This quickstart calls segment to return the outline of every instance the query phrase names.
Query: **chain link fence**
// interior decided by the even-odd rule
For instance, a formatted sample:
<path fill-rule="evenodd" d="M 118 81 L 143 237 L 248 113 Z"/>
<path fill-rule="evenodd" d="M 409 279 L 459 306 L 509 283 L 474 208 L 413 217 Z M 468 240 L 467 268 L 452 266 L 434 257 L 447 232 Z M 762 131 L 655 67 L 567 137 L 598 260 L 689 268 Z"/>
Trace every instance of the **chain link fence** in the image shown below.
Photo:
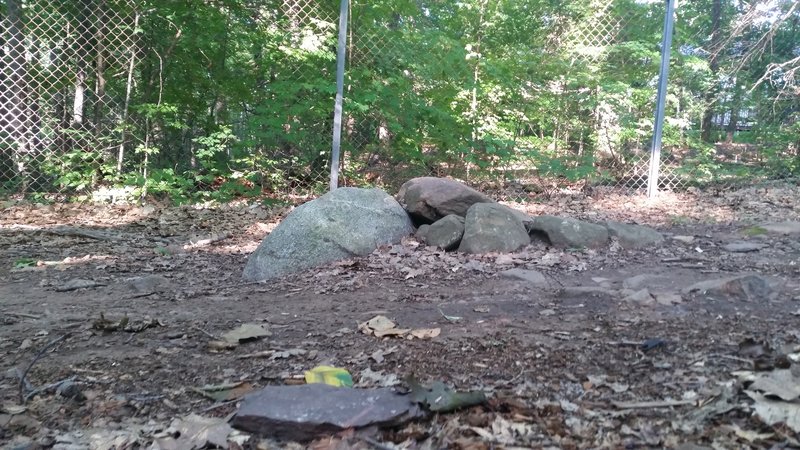
<path fill-rule="evenodd" d="M 102 174 L 122 153 L 126 140 L 127 102 L 130 98 L 131 76 L 135 62 L 134 31 L 137 19 L 130 5 L 106 0 L 99 2 L 68 3 L 59 1 L 7 2 L 0 25 L 0 184 L 1 192 L 55 192 L 68 189 L 82 190 L 100 181 Z M 82 180 L 70 180 L 70 174 L 76 171 L 89 174 Z"/>
<path fill-rule="evenodd" d="M 393 15 L 374 2 L 352 1 L 348 83 L 345 94 L 347 153 L 343 167 L 357 183 L 360 175 L 395 186 L 412 175 L 448 175 L 497 190 L 508 199 L 527 200 L 565 188 L 606 186 L 643 193 L 647 187 L 664 10 L 663 2 L 592 0 L 553 5 L 531 2 L 497 2 L 481 1 L 451 4 L 416 2 L 407 11 Z M 662 191 L 714 184 L 723 187 L 758 179 L 790 177 L 798 164 L 782 164 L 797 159 L 798 144 L 789 144 L 778 150 L 763 142 L 768 133 L 754 134 L 747 117 L 757 114 L 735 98 L 721 96 L 714 104 L 714 127 L 724 134 L 716 145 L 704 145 L 696 128 L 704 103 L 693 98 L 685 86 L 670 84 L 668 98 L 669 105 L 658 186 Z M 707 51 L 677 42 L 672 56 L 707 58 Z M 672 77 L 687 77 L 681 65 L 673 70 Z M 403 92 L 396 99 L 386 95 L 387 91 Z M 682 30 L 679 16 L 677 34 L 696 32 Z M 733 135 L 748 143 L 733 143 Z M 528 5 L 539 5 L 541 10 L 528 9 Z"/>
<path fill-rule="evenodd" d="M 140 4 L 132 0 L 8 0 L 0 8 L 0 194 L 45 193 L 115 195 L 114 187 L 133 186 L 139 194 L 218 190 L 273 193 L 277 195 L 322 193 L 328 181 L 333 116 L 338 0 L 277 0 L 210 5 Z M 646 188 L 664 4 L 632 0 L 583 0 L 565 3 L 476 1 L 468 2 L 354 0 L 350 3 L 340 183 L 358 186 L 377 184 L 393 189 L 413 175 L 452 176 L 516 200 L 527 200 L 562 189 L 605 185 L 639 192 Z M 697 184 L 790 175 L 791 169 L 773 162 L 797 159 L 797 144 L 789 142 L 776 149 L 753 142 L 693 146 L 698 104 L 678 85 L 671 88 L 659 188 L 680 189 Z M 718 102 L 713 122 L 722 133 L 746 135 L 763 116 L 739 97 Z M 684 46 L 672 50 L 685 55 L 703 50 Z"/>

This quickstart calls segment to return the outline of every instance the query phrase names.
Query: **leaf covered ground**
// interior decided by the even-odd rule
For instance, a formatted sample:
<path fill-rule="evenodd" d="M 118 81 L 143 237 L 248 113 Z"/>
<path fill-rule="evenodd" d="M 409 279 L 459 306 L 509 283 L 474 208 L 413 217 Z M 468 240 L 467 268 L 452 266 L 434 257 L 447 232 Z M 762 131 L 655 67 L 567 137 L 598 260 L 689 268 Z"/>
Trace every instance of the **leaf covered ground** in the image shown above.
<path fill-rule="evenodd" d="M 188 448 L 219 443 L 231 448 L 742 448 L 784 448 L 798 445 L 798 361 L 800 346 L 800 244 L 796 235 L 767 232 L 763 224 L 800 220 L 800 187 L 789 184 L 773 184 L 725 192 L 700 191 L 662 195 L 657 201 L 595 190 L 592 197 L 564 194 L 535 203 L 511 205 L 532 214 L 556 214 L 594 221 L 615 220 L 654 226 L 668 239 L 657 249 L 625 250 L 614 244 L 598 250 L 557 250 L 540 241 L 512 255 L 467 255 L 426 248 L 411 238 L 362 258 L 344 261 L 267 284 L 240 281 L 244 260 L 289 209 L 242 203 L 220 206 L 162 207 L 6 204 L 0 219 L 0 349 L 3 377 L 0 381 L 0 442 L 22 448 Z M 427 384 L 440 382 L 458 391 L 483 391 L 488 399 L 483 405 L 435 415 L 387 429 L 354 430 L 305 442 L 279 442 L 220 430 L 244 393 L 269 385 L 302 384 L 305 371 L 323 365 L 347 369 L 358 388 L 401 385 L 407 375 Z M 682 292 L 696 282 L 754 273 L 769 281 L 773 294 L 761 297 Z M 526 284 L 500 275 L 511 267 L 539 271 L 547 277 L 546 286 Z M 653 280 L 668 300 L 630 295 L 634 284 L 644 279 Z M 377 334 L 363 325 L 381 315 L 406 332 Z M 756 250 L 744 252 L 725 250 L 728 243 L 758 243 Z"/>

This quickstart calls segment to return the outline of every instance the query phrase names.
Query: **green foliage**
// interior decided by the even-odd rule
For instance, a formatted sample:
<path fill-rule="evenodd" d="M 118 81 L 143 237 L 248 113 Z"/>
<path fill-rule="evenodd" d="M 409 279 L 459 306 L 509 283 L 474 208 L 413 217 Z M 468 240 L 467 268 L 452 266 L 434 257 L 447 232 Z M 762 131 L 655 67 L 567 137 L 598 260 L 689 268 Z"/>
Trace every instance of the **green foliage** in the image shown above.
<path fill-rule="evenodd" d="M 471 0 L 456 2 L 420 0 L 353 1 L 347 52 L 342 145 L 343 175 L 365 185 L 429 171 L 462 177 L 489 178 L 528 169 L 540 177 L 572 180 L 626 176 L 651 143 L 664 3 L 621 0 L 610 2 L 531 0 Z M 139 26 L 130 25 L 132 47 L 115 46 L 116 67 L 107 67 L 102 79 L 109 107 L 99 107 L 94 91 L 87 97 L 86 128 L 78 131 L 61 124 L 69 115 L 72 75 L 46 80 L 47 64 L 31 59 L 31 86 L 57 86 L 41 98 L 42 134 L 49 143 L 43 163 L 35 165 L 45 182 L 74 193 L 100 185 L 125 183 L 178 202 L 217 200 L 279 192 L 320 192 L 326 190 L 333 121 L 338 2 L 241 1 L 187 2 L 145 0 L 139 6 Z M 688 180 L 708 181 L 799 172 L 797 98 L 788 81 L 774 75 L 752 89 L 770 66 L 795 58 L 798 36 L 796 16 L 770 31 L 768 20 L 734 32 L 735 25 L 748 18 L 746 5 L 726 0 L 698 0 L 679 7 L 672 57 L 663 143 L 665 154 L 682 163 L 677 172 Z M 724 114 L 750 112 L 754 131 L 736 134 L 734 143 L 748 144 L 743 160 L 731 161 L 713 145 L 699 140 L 699 128 L 706 113 Z M 82 3 L 70 0 L 59 3 L 32 2 L 26 13 L 35 15 L 44 31 L 36 43 L 56 55 L 62 28 L 68 30 Z M 87 61 L 87 86 L 100 86 L 98 57 L 92 53 Z M 13 176 L 2 180 L 4 190 L 22 189 L 23 183 Z M 123 3 L 103 4 L 126 18 L 130 12 Z M 714 23 L 725 44 L 716 49 L 712 38 Z M 777 0 L 775 12 L 788 13 L 791 2 Z M 709 17 L 715 1 L 721 3 L 720 18 Z M 725 139 L 725 130 L 717 126 L 709 136 Z M 374 172 L 388 174 L 379 181 L 369 175 Z M 762 45 L 769 30 L 769 52 Z"/>
<path fill-rule="evenodd" d="M 36 266 L 37 262 L 37 260 L 32 258 L 20 258 L 16 260 L 15 259 L 13 266 L 15 269 L 19 269 L 24 268 Z"/>
<path fill-rule="evenodd" d="M 55 184 L 63 190 L 70 192 L 81 192 L 103 183 L 114 171 L 114 167 L 106 162 L 106 156 L 96 150 L 85 150 L 76 148 L 60 155 L 51 155 L 42 163 L 41 168 L 42 173 L 49 177 L 54 177 Z"/>

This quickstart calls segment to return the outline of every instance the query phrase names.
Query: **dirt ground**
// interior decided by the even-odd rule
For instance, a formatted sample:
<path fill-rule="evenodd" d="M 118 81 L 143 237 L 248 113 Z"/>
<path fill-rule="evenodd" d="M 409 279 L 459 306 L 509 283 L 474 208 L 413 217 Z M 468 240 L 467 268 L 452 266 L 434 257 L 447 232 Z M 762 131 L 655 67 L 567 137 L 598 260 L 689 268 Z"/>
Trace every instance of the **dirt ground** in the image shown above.
<path fill-rule="evenodd" d="M 658 249 L 625 250 L 614 244 L 599 250 L 557 250 L 540 241 L 513 255 L 471 256 L 425 248 L 411 239 L 356 260 L 346 261 L 274 282 L 247 284 L 239 281 L 247 256 L 288 210 L 247 203 L 189 207 L 4 204 L 0 218 L 0 352 L 4 374 L 0 382 L 0 442 L 11 448 L 112 448 L 149 448 L 155 437 L 169 435 L 172 421 L 192 414 L 223 419 L 237 409 L 236 395 L 217 403 L 197 392 L 203 386 L 227 384 L 245 389 L 302 382 L 303 372 L 321 364 L 348 369 L 358 387 L 366 388 L 412 374 L 423 383 L 442 381 L 457 390 L 484 390 L 488 403 L 383 430 L 348 432 L 300 444 L 257 438 L 230 448 L 512 448 L 783 448 L 798 446 L 798 433 L 787 423 L 769 424 L 746 389 L 748 376 L 793 366 L 800 338 L 800 243 L 797 236 L 763 233 L 758 224 L 800 219 L 800 187 L 792 184 L 772 184 L 733 191 L 663 194 L 656 200 L 595 191 L 592 197 L 571 194 L 513 206 L 533 214 L 556 214 L 594 221 L 615 220 L 654 226 L 668 238 Z M 698 281 L 750 273 L 766 277 L 777 293 L 764 299 L 680 294 L 682 289 Z M 431 339 L 378 338 L 358 332 L 358 324 L 383 314 L 404 328 L 440 328 L 441 334 Z M 632 301 L 619 293 L 626 279 L 649 273 L 660 290 L 681 295 L 666 303 Z M 243 323 L 261 323 L 272 335 L 227 349 L 209 343 Z M 540 288 L 499 276 L 512 266 L 545 272 L 550 285 Z M 737 253 L 724 250 L 722 245 L 740 241 L 765 244 L 760 251 Z"/>

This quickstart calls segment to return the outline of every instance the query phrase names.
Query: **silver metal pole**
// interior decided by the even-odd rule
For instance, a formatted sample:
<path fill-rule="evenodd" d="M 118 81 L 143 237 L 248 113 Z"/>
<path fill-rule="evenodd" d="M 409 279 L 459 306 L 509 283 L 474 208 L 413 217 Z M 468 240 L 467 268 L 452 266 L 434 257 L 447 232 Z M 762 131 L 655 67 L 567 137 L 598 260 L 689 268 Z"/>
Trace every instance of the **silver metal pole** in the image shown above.
<path fill-rule="evenodd" d="M 659 173 L 661 145 L 664 118 L 671 45 L 674 25 L 674 16 L 675 0 L 666 0 L 666 8 L 661 53 L 661 60 L 654 128 L 649 169 L 647 194 L 649 198 L 653 198 L 657 194 Z"/>
<path fill-rule="evenodd" d="M 340 0 L 340 6 L 339 29 L 337 55 L 337 67 L 336 76 L 337 90 L 335 103 L 333 133 L 331 162 L 330 183 L 330 191 L 335 190 L 338 186 L 339 165 L 341 142 L 341 131 L 342 125 L 344 76 L 346 53 L 346 43 L 348 19 L 348 8 L 349 4 L 348 0 Z"/>

